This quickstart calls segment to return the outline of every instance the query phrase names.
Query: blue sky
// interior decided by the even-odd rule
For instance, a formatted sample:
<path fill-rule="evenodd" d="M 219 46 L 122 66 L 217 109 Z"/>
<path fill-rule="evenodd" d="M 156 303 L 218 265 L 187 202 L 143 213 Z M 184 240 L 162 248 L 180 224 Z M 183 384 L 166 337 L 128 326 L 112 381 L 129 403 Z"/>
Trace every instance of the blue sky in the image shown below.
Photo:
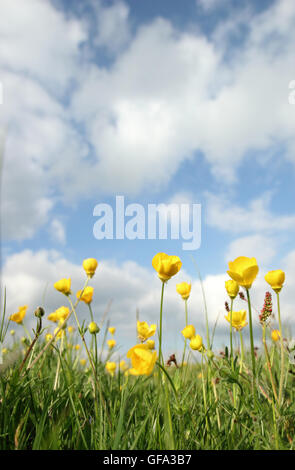
<path fill-rule="evenodd" d="M 48 313 L 60 306 L 61 300 L 51 287 L 56 278 L 71 277 L 78 290 L 83 279 L 81 264 L 84 258 L 95 257 L 99 262 L 96 284 L 95 308 L 100 319 L 108 299 L 114 299 L 109 319 L 118 329 L 123 350 L 134 342 L 129 326 L 137 307 L 143 320 L 157 322 L 160 285 L 151 265 L 152 256 L 161 251 L 180 256 L 184 267 L 167 289 L 167 351 L 182 344 L 183 305 L 175 292 L 175 283 L 187 280 L 193 283 L 191 299 L 191 321 L 204 332 L 203 301 L 193 258 L 201 271 L 207 295 L 210 325 L 220 316 L 217 344 L 226 342 L 224 318 L 224 283 L 228 262 L 240 255 L 257 257 L 260 270 L 253 295 L 258 308 L 262 307 L 266 286 L 262 275 L 270 269 L 285 268 L 288 281 L 285 291 L 286 321 L 292 326 L 292 293 L 295 283 L 293 262 L 295 221 L 294 201 L 295 109 L 288 101 L 290 82 L 295 79 L 294 58 L 295 4 L 290 0 L 237 2 L 232 0 L 84 1 L 28 0 L 16 10 L 8 0 L 2 0 L 0 24 L 0 78 L 4 91 L 4 101 L 0 108 L 0 126 L 5 138 L 5 153 L 2 176 L 1 214 L 2 224 L 2 283 L 8 290 L 8 311 L 15 312 L 19 305 L 28 304 L 33 312 L 41 301 L 44 286 L 48 285 L 45 302 Z M 193 252 L 182 250 L 182 240 L 95 240 L 93 208 L 100 203 L 110 204 L 115 209 L 116 195 L 124 195 L 125 203 L 152 204 L 202 204 L 201 247 Z"/>

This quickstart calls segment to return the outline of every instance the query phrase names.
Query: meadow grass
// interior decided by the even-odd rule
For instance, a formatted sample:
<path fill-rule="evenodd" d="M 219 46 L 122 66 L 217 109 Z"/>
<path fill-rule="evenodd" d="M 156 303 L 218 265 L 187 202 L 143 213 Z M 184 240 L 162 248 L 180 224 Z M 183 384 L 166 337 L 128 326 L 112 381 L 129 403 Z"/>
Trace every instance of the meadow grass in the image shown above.
<path fill-rule="evenodd" d="M 100 393 L 96 393 L 90 366 L 80 365 L 80 352 L 67 346 L 60 355 L 58 346 L 49 347 L 40 362 L 23 374 L 19 372 L 23 357 L 19 352 L 24 348 L 20 342 L 16 342 L 5 355 L 4 363 L 0 370 L 0 449 L 98 449 L 102 450 L 175 449 L 185 450 L 210 449 L 218 450 L 227 449 L 294 449 L 294 391 L 295 377 L 291 372 L 286 375 L 284 389 L 284 399 L 281 407 L 275 406 L 264 355 L 256 357 L 258 392 L 258 405 L 255 410 L 251 385 L 251 354 L 247 353 L 244 362 L 244 370 L 240 373 L 239 355 L 235 355 L 234 370 L 229 357 L 217 355 L 203 363 L 188 364 L 178 368 L 173 365 L 164 368 L 170 379 L 157 364 L 152 375 L 145 377 L 131 377 L 119 371 L 113 376 L 105 372 L 105 362 L 100 361 L 97 365 L 97 374 Z M 280 366 L 280 350 L 273 344 L 272 357 L 272 367 L 275 384 L 279 386 Z M 60 372 L 58 388 L 54 388 L 57 366 L 60 358 Z M 167 414 L 166 400 L 168 399 L 172 431 Z M 35 355 L 39 352 L 43 345 L 41 341 L 36 348 Z M 167 395 L 165 391 L 165 379 L 167 384 Z"/>
<path fill-rule="evenodd" d="M 231 329 L 230 348 L 226 347 L 224 351 L 214 352 L 212 341 L 214 334 L 207 329 L 207 349 L 192 325 L 187 325 L 187 300 L 191 286 L 183 284 L 177 288 L 185 301 L 186 334 L 183 353 L 169 359 L 163 356 L 164 336 L 161 327 L 159 333 L 159 356 L 154 350 L 154 342 L 147 339 L 155 334 L 156 325 L 149 326 L 144 322 L 138 323 L 139 341 L 127 354 L 131 361 L 132 367 L 113 359 L 116 350 L 114 336 L 115 328 L 109 328 L 109 323 L 96 325 L 91 307 L 93 289 L 86 286 L 94 273 L 89 271 L 83 289 L 77 293 L 75 304 L 71 298 L 70 279 L 61 279 L 54 287 L 68 298 L 71 309 L 61 308 L 51 314 L 52 321 L 59 322 L 54 334 L 47 336 L 42 326 L 43 309 L 39 307 L 35 310 L 36 327 L 21 340 L 13 338 L 13 343 L 4 347 L 6 335 L 10 332 L 10 323 L 14 321 L 22 327 L 26 306 L 20 307 L 19 312 L 7 318 L 4 298 L 0 327 L 2 362 L 0 366 L 0 450 L 214 450 L 295 450 L 295 407 L 294 398 L 295 370 L 289 359 L 289 346 L 277 332 L 276 340 L 271 339 L 267 317 L 271 311 L 268 296 L 260 317 L 263 346 L 262 352 L 243 346 L 242 329 L 246 326 L 245 311 L 233 312 L 231 303 L 229 318 L 239 339 L 238 350 L 233 346 Z M 165 313 L 164 284 L 169 273 L 171 278 L 182 265 L 171 256 L 173 262 L 168 269 L 165 263 L 165 273 L 156 265 L 162 284 L 160 307 L 160 322 Z M 92 329 L 80 324 L 76 308 L 81 300 L 89 305 Z M 75 332 L 69 332 L 68 323 L 72 314 L 77 323 Z M 108 334 L 113 336 L 107 355 L 103 354 Z M 226 289 L 233 298 L 240 288 L 232 285 Z M 82 339 L 82 347 L 75 347 Z"/>

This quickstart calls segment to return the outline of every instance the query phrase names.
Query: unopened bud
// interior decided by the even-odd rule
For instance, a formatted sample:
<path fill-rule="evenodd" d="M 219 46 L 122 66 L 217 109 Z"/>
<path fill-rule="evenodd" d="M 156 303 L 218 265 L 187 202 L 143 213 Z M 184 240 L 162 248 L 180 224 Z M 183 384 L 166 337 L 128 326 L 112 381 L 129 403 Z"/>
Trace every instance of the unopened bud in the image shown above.
<path fill-rule="evenodd" d="M 45 311 L 42 307 L 38 307 L 35 311 L 34 313 L 36 317 L 40 318 L 44 316 L 45 312 Z"/>
<path fill-rule="evenodd" d="M 96 323 L 95 322 L 91 322 L 88 327 L 89 331 L 91 334 L 95 334 L 99 333 L 100 329 Z"/>

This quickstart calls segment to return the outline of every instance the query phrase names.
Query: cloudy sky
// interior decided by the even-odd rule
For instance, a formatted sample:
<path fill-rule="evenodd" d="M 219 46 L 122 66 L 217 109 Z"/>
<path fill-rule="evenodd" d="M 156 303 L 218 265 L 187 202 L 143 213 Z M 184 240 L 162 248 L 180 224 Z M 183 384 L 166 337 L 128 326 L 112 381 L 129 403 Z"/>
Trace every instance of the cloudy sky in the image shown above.
<path fill-rule="evenodd" d="M 71 0 L 0 0 L 0 80 L 3 90 L 3 102 L 0 106 L 1 145 L 4 149 L 1 180 L 1 262 L 2 284 L 7 290 L 7 312 L 14 313 L 20 305 L 29 304 L 27 324 L 38 305 L 43 305 L 48 313 L 65 304 L 65 299 L 53 289 L 53 282 L 64 277 L 71 277 L 74 293 L 84 283 L 83 258 L 96 257 L 100 264 L 91 284 L 95 289 L 93 310 L 99 323 L 108 302 L 112 300 L 108 319 L 117 329 L 116 338 L 122 355 L 135 343 L 135 316 L 138 308 L 140 320 L 158 322 L 161 283 L 151 265 L 152 257 L 159 252 L 178 255 L 184 263 L 181 272 L 167 283 L 164 310 L 164 338 L 167 354 L 182 350 L 183 341 L 180 332 L 184 325 L 184 304 L 174 288 L 177 282 L 192 281 L 192 291 L 189 303 L 189 320 L 204 335 L 204 300 L 198 274 L 201 273 L 211 329 L 217 320 L 216 349 L 227 342 L 228 325 L 224 319 L 225 282 L 228 262 L 241 255 L 256 257 L 260 270 L 252 290 L 253 304 L 260 311 L 266 289 L 264 274 L 273 268 L 286 271 L 286 284 L 282 293 L 282 313 L 285 323 L 294 329 L 295 251 L 294 167 L 295 163 L 295 107 L 292 93 L 295 77 L 295 4 L 293 0 L 267 0 L 239 2 L 232 0 Z M 96 239 L 93 232 L 95 221 L 94 208 L 99 204 L 109 204 L 116 215 L 116 196 L 124 196 L 125 204 L 141 204 L 146 214 L 148 204 L 201 204 L 200 247 L 195 250 L 183 250 L 183 239 Z M 256 338 L 260 341 L 258 315 L 255 311 Z M 86 305 L 80 305 L 80 317 L 87 318 Z M 245 304 L 237 302 L 236 308 L 244 308 Z"/>

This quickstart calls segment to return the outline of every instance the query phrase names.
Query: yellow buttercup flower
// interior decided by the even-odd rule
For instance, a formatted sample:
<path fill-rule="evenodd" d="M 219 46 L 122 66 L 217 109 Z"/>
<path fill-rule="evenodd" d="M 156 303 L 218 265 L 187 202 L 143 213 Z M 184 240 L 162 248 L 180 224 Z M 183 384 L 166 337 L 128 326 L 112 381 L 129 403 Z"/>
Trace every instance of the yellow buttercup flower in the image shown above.
<path fill-rule="evenodd" d="M 247 313 L 246 310 L 242 310 L 238 311 L 233 311 L 232 314 L 232 327 L 233 327 L 238 331 L 245 327 L 248 323 L 247 324 L 246 317 Z M 226 317 L 225 315 L 225 319 L 230 323 L 230 311 Z"/>
<path fill-rule="evenodd" d="M 80 351 L 81 347 L 78 343 L 77 345 L 75 345 L 74 349 L 78 351 L 79 349 Z"/>
<path fill-rule="evenodd" d="M 75 329 L 73 326 L 69 326 L 68 329 L 68 331 L 70 334 L 74 333 Z"/>
<path fill-rule="evenodd" d="M 278 293 L 280 292 L 283 286 L 285 279 L 285 273 L 281 270 L 272 270 L 274 271 L 269 271 L 265 276 L 265 278 L 266 282 L 270 285 L 275 292 Z"/>
<path fill-rule="evenodd" d="M 90 286 L 87 286 L 84 290 L 80 290 L 76 293 L 76 297 L 87 304 L 90 304 L 92 301 L 94 290 L 94 288 Z M 83 291 L 83 294 L 81 296 L 82 291 Z"/>
<path fill-rule="evenodd" d="M 183 336 L 187 339 L 191 339 L 196 334 L 195 329 L 196 328 L 192 325 L 187 325 L 182 331 Z"/>
<path fill-rule="evenodd" d="M 80 364 L 83 366 L 85 366 L 87 362 L 85 358 L 81 358 L 80 360 Z"/>
<path fill-rule="evenodd" d="M 60 307 L 56 310 L 48 315 L 47 319 L 54 322 L 54 323 L 63 322 L 67 319 L 70 314 L 70 309 L 67 307 L 61 306 L 63 307 Z"/>
<path fill-rule="evenodd" d="M 107 343 L 109 347 L 109 349 L 113 349 L 115 347 L 116 343 L 117 342 L 113 339 L 109 340 L 108 339 Z"/>
<path fill-rule="evenodd" d="M 152 352 L 147 344 L 142 343 L 134 346 L 129 350 L 127 354 L 127 358 L 131 358 L 132 368 L 128 370 L 131 375 L 147 375 L 151 374 L 154 368 L 157 358 L 157 351 Z"/>
<path fill-rule="evenodd" d="M 88 277 L 92 278 L 94 275 L 97 268 L 98 264 L 97 260 L 93 258 L 88 258 L 83 261 L 83 267 Z"/>
<path fill-rule="evenodd" d="M 8 353 L 8 349 L 6 348 L 2 348 L 2 354 L 4 355 Z"/>
<path fill-rule="evenodd" d="M 231 299 L 234 299 L 237 295 L 239 291 L 239 284 L 234 280 L 227 280 L 229 281 L 225 281 L 225 287 L 228 294 Z"/>
<path fill-rule="evenodd" d="M 273 330 L 271 333 L 271 337 L 273 341 L 277 342 L 280 338 L 280 331 L 278 330 Z"/>
<path fill-rule="evenodd" d="M 181 268 L 182 263 L 178 256 L 171 256 L 164 253 L 159 253 L 155 255 L 152 261 L 152 265 L 157 272 L 160 279 L 164 282 L 168 281 L 171 277 L 177 274 Z"/>
<path fill-rule="evenodd" d="M 19 307 L 19 308 L 18 312 L 15 313 L 10 316 L 10 320 L 13 321 L 18 324 L 21 324 L 26 314 L 26 313 L 28 306 L 26 305 Z"/>
<path fill-rule="evenodd" d="M 114 327 L 109 327 L 108 330 L 113 336 L 116 330 L 116 328 Z"/>
<path fill-rule="evenodd" d="M 184 282 L 177 284 L 176 287 L 177 292 L 182 296 L 183 300 L 185 300 L 189 298 L 191 290 L 191 284 L 188 284 L 187 282 Z"/>
<path fill-rule="evenodd" d="M 71 294 L 71 279 L 69 278 L 70 279 L 63 278 L 55 283 L 54 285 L 55 289 L 64 294 L 67 295 Z"/>
<path fill-rule="evenodd" d="M 105 367 L 108 373 L 110 373 L 113 377 L 117 366 L 115 362 L 107 362 Z"/>
<path fill-rule="evenodd" d="M 49 319 L 47 320 L 57 323 L 58 321 L 59 320 L 57 315 L 56 312 L 53 312 L 49 314 L 47 318 Z"/>
<path fill-rule="evenodd" d="M 155 349 L 155 342 L 154 340 L 148 339 L 145 344 L 150 348 L 148 349 L 152 349 L 151 350 Z"/>
<path fill-rule="evenodd" d="M 247 289 L 251 288 L 252 284 L 257 276 L 259 269 L 255 258 L 250 258 L 242 256 L 236 258 L 233 262 L 229 262 L 229 271 L 227 271 L 228 275 L 234 280 L 241 286 Z"/>
<path fill-rule="evenodd" d="M 137 330 L 138 336 L 141 341 L 144 341 L 155 334 L 157 326 L 154 324 L 148 325 L 147 322 L 143 322 L 137 321 Z"/>
<path fill-rule="evenodd" d="M 59 331 L 59 327 L 58 327 L 56 328 L 55 328 L 54 332 L 54 336 L 57 332 L 56 340 L 57 339 L 60 339 L 65 336 L 65 332 L 64 329 L 60 329 L 60 330 L 57 334 L 58 329 Z"/>
<path fill-rule="evenodd" d="M 45 339 L 47 343 L 48 342 L 53 338 L 53 335 L 50 333 L 49 333 L 45 335 Z"/>
<path fill-rule="evenodd" d="M 119 367 L 122 372 L 125 372 L 128 368 L 127 364 L 126 364 L 125 360 L 121 360 L 119 364 Z"/>
<path fill-rule="evenodd" d="M 11 336 L 14 336 L 15 334 L 15 330 L 11 330 L 10 332 Z"/>
<path fill-rule="evenodd" d="M 190 345 L 191 349 L 201 351 L 203 349 L 203 345 L 202 338 L 201 336 L 197 334 L 192 337 L 190 341 Z"/>

